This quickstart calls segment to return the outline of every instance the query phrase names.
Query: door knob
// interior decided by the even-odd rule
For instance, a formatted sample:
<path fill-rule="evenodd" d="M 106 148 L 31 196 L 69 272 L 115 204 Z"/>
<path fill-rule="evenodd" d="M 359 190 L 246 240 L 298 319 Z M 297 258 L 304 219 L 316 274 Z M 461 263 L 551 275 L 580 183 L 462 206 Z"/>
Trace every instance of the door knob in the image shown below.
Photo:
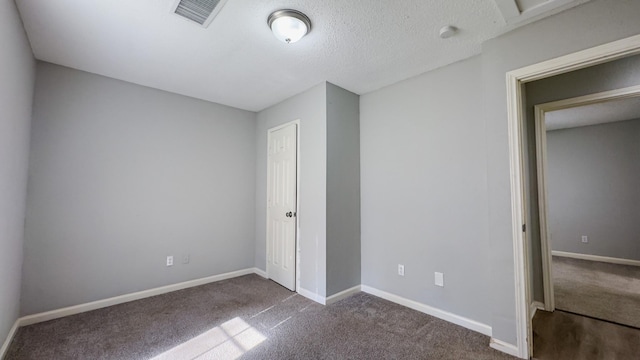
<path fill-rule="evenodd" d="M 292 217 L 292 215 L 293 217 L 292 212 L 289 212 L 284 215 L 287 217 Z"/>

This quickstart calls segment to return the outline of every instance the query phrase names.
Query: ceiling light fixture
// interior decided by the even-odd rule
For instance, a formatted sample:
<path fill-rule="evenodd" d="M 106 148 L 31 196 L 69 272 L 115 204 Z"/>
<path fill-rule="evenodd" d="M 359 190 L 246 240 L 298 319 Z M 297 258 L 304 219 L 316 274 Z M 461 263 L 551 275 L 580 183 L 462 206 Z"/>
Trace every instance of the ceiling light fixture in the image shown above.
<path fill-rule="evenodd" d="M 286 43 L 295 43 L 307 34 L 311 29 L 311 23 L 309 18 L 301 12 L 289 9 L 284 9 L 273 12 L 268 18 L 268 24 L 277 39 Z"/>

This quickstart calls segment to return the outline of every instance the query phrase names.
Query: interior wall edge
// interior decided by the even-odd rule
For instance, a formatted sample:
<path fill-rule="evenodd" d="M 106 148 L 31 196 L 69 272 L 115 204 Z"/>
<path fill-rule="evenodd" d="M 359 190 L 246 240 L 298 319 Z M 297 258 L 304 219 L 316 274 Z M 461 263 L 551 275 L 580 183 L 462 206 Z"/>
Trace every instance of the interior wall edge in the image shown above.
<path fill-rule="evenodd" d="M 33 100 L 33 91 L 35 84 L 36 62 L 21 18 L 14 1 L 2 1 L 0 5 L 0 43 L 2 47 L 0 54 L 0 108 L 2 112 L 0 119 L 0 231 L 2 235 L 0 242 L 0 339 L 11 339 L 15 330 L 15 322 L 20 313 L 21 284 L 23 275 L 22 267 L 24 255 L 24 223 L 28 166 Z M 6 349 L 6 342 L 0 350 L 0 359 Z"/>

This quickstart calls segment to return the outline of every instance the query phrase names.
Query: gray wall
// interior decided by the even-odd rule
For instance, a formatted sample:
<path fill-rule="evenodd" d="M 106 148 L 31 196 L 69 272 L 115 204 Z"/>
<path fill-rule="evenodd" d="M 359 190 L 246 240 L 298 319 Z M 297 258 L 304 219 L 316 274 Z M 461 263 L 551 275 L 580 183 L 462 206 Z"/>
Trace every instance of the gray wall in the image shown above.
<path fill-rule="evenodd" d="M 253 229 L 255 196 L 255 113 L 239 110 L 46 63 L 39 63 L 36 84 L 27 204 L 22 314 L 30 314 L 236 270 L 253 267 L 254 237 Z M 175 266 L 165 267 L 166 255 L 175 255 Z M 190 264 L 182 264 L 181 257 L 186 254 L 191 254 Z"/>
<path fill-rule="evenodd" d="M 518 29 L 483 44 L 482 55 L 484 85 L 482 89 L 486 120 L 488 185 L 489 197 L 489 236 L 491 244 L 490 262 L 491 266 L 491 304 L 493 337 L 511 344 L 516 344 L 516 330 L 513 243 L 512 234 L 510 195 L 510 183 L 505 72 L 640 33 L 640 2 L 633 0 L 593 0 L 593 1 Z"/>
<path fill-rule="evenodd" d="M 0 6 L 0 168 L 0 346 L 2 346 L 9 331 L 19 314 L 21 274 L 23 255 L 23 237 L 28 156 L 34 80 L 35 76 L 35 62 L 17 10 L 13 1 L 1 1 Z"/>
<path fill-rule="evenodd" d="M 537 168 L 534 105 L 600 92 L 632 86 L 640 84 L 640 56 L 633 56 L 576 71 L 532 82 L 525 85 L 526 101 L 527 134 L 526 139 L 528 151 L 525 161 L 528 175 L 526 179 L 528 184 L 527 201 L 529 207 L 528 234 L 532 257 L 529 262 L 533 276 L 531 282 L 534 300 L 544 301 L 542 270 L 537 183 Z"/>
<path fill-rule="evenodd" d="M 299 228 L 300 284 L 304 289 L 321 296 L 326 296 L 326 207 L 327 175 L 326 171 L 327 135 L 326 83 L 322 83 L 302 93 L 258 113 L 255 139 L 257 159 L 255 185 L 256 191 L 255 216 L 255 263 L 258 268 L 266 270 L 266 221 L 267 131 L 271 128 L 295 120 L 300 120 L 300 167 L 299 210 L 298 214 Z"/>
<path fill-rule="evenodd" d="M 361 102 L 362 238 L 363 283 L 460 314 L 491 325 L 494 337 L 511 344 L 516 344 L 516 327 L 513 248 L 505 75 L 508 71 L 640 33 L 640 1 L 595 0 L 588 3 L 510 32 L 482 44 L 481 67 L 471 70 L 459 70 L 465 65 L 455 64 L 363 96 Z M 459 177 L 455 176 L 455 169 L 465 167 L 470 161 L 455 156 L 467 150 L 472 158 L 480 152 L 482 157 L 471 165 L 481 165 L 487 176 L 486 188 L 481 186 L 468 199 L 458 200 Z M 445 288 L 434 292 L 424 290 L 432 285 L 433 273 L 443 262 L 462 263 L 457 258 L 470 259 L 461 269 L 484 266 L 479 273 L 466 276 L 451 284 L 449 266 L 445 271 Z M 447 127 L 459 122 L 466 124 L 460 129 L 474 133 L 470 143 L 481 145 L 450 149 L 438 145 L 459 142 L 458 133 L 446 133 Z M 448 106 L 448 116 L 454 119 L 435 128 L 421 137 L 417 136 L 426 119 L 442 115 L 432 110 Z M 449 209 L 446 203 L 438 207 L 431 203 L 433 196 L 437 201 L 448 197 L 463 210 L 470 207 L 476 210 L 471 217 L 462 216 Z M 420 260 L 417 271 L 412 269 L 415 265 L 407 266 L 407 276 L 399 278 L 395 275 L 396 265 L 404 258 Z M 463 236 L 488 239 L 487 252 L 468 247 Z M 451 292 L 458 291 L 474 295 L 443 302 L 438 291 Z M 442 220 L 431 228 L 424 225 L 431 213 L 423 210 L 430 208 Z M 448 163 L 429 169 L 435 155 L 448 159 Z M 469 126 L 465 116 L 474 118 L 480 125 L 479 130 Z M 455 246 L 455 251 L 447 256 L 439 250 Z M 386 213 L 400 212 L 401 217 L 388 219 Z M 420 280 L 407 280 L 411 271 L 415 271 Z M 451 233 L 457 236 L 444 239 L 436 235 Z M 429 136 L 434 130 L 444 136 L 433 138 Z M 456 89 L 436 91 L 440 88 L 450 89 L 452 83 L 458 84 Z M 481 82 L 477 89 L 468 91 L 476 81 Z M 404 150 L 400 158 L 394 147 Z M 462 236 L 456 232 L 472 228 Z M 433 76 L 439 80 L 419 81 Z M 454 116 L 453 112 L 464 112 L 464 116 Z M 398 195 L 404 201 L 388 199 Z M 482 202 L 486 200 L 486 210 L 482 209 Z M 476 278 L 486 279 L 480 285 Z M 433 256 L 427 251 L 434 251 L 438 256 Z M 408 186 L 412 191 L 401 191 Z M 379 119 L 376 125 L 371 119 Z"/>
<path fill-rule="evenodd" d="M 366 95 L 361 100 L 362 239 L 362 282 L 491 324 L 494 338 L 510 343 L 516 343 L 515 299 L 509 175 L 505 72 L 639 33 L 640 2 L 632 0 L 594 0 L 586 4 L 526 26 L 484 43 L 481 58 L 455 64 Z M 83 297 L 80 302 L 140 289 L 143 281 L 159 285 L 190 277 L 179 264 L 170 269 L 163 268 L 165 254 L 185 248 L 172 238 L 183 237 L 185 227 L 175 226 L 202 220 L 191 233 L 199 233 L 205 222 L 233 223 L 234 216 L 211 210 L 207 219 L 184 215 L 182 209 L 194 211 L 175 188 L 168 192 L 171 201 L 162 200 L 171 184 L 185 184 L 180 171 L 168 171 L 162 162 L 201 169 L 194 161 L 177 161 L 175 134 L 195 133 L 189 145 L 209 149 L 210 141 L 199 141 L 201 135 L 219 136 L 211 131 L 204 133 L 201 107 L 216 109 L 216 125 L 226 112 L 247 121 L 254 115 L 177 96 L 99 78 L 104 82 L 127 90 L 93 92 L 84 81 L 68 81 L 61 77 L 38 86 L 38 100 L 52 110 L 37 109 L 34 139 L 45 142 L 33 147 L 32 195 L 43 207 L 29 206 L 26 252 L 48 259 L 41 265 L 35 256 L 25 267 L 24 303 L 49 295 L 50 308 L 68 304 L 67 297 Z M 310 203 L 301 208 L 301 227 L 313 269 L 302 269 L 303 286 L 323 296 L 326 236 L 326 138 L 325 107 L 326 85 L 322 85 L 262 112 L 253 140 L 242 143 L 253 152 L 248 161 L 254 170 L 231 168 L 252 181 L 257 168 L 257 202 L 247 201 L 260 219 L 264 217 L 264 203 L 266 128 L 301 117 L 303 142 L 307 130 L 307 148 L 300 153 L 311 160 L 302 169 Z M 209 274 L 233 268 L 228 264 L 253 252 L 252 240 L 235 244 L 239 248 L 249 244 L 249 251 L 211 254 L 205 273 Z M 264 221 L 257 221 L 256 231 L 255 263 L 264 269 Z M 466 261 L 479 272 L 462 275 L 447 264 Z M 445 289 L 432 289 L 433 271 L 445 271 Z M 397 263 L 406 259 L 407 275 L 403 278 L 394 277 Z M 54 293 L 48 293 L 48 266 L 55 269 Z M 111 250 L 109 260 L 83 255 L 93 244 L 90 254 Z M 488 239 L 488 260 L 470 239 L 476 239 L 479 244 Z M 121 148 L 90 152 L 85 160 L 84 147 L 104 147 Z M 150 111 L 158 130 L 150 133 L 146 122 Z M 80 117 L 91 119 L 88 123 L 77 121 L 72 129 L 65 127 L 67 120 L 74 122 Z M 135 139 L 154 138 L 146 149 Z M 214 150 L 228 144 L 221 134 Z M 226 180 L 208 174 L 204 177 L 215 183 Z M 107 103 L 128 104 L 121 107 L 94 106 Z M 211 168 L 221 161 L 217 155 L 212 155 Z M 186 122 L 176 109 L 192 115 Z M 168 224 L 152 220 L 177 217 Z M 206 246 L 189 236 L 188 244 Z M 115 134 L 125 120 L 127 130 Z M 196 125 L 188 129 L 180 127 L 183 122 Z M 92 97 L 85 105 L 76 99 Z M 207 193 L 204 198 L 217 199 L 218 195 Z M 75 77 L 98 78 L 73 72 Z M 81 190 L 78 195 L 68 189 L 73 186 Z M 243 211 L 244 220 L 251 216 L 252 211 Z M 52 203 L 65 204 L 62 212 Z M 174 210 L 162 206 L 166 203 L 176 205 Z M 174 103 L 201 104 L 186 107 Z M 106 276 L 90 279 L 96 272 Z M 401 205 L 390 209 L 384 204 Z M 82 115 L 66 117 L 68 112 Z M 172 116 L 182 121 L 167 121 Z M 44 121 L 49 116 L 59 120 Z M 114 256 L 119 266 L 112 266 Z"/>
<path fill-rule="evenodd" d="M 482 117 L 482 63 L 480 57 L 475 57 L 361 96 L 362 260 L 362 283 L 367 285 L 417 301 L 490 325 L 490 244 L 488 234 L 488 207 L 486 171 L 486 147 Z M 445 288 L 434 286 L 434 272 L 444 272 Z M 405 277 L 397 275 L 397 264 L 405 264 Z"/>
<path fill-rule="evenodd" d="M 327 238 L 326 242 L 327 270 L 327 297 L 341 291 L 361 284 L 360 199 L 360 157 L 359 96 L 327 82 L 327 216 Z"/>
<path fill-rule="evenodd" d="M 640 181 L 640 120 L 620 122 L 552 131 L 547 132 L 548 169 L 547 174 L 549 221 L 552 249 L 561 251 L 629 259 L 640 260 L 640 192 L 638 188 Z M 586 235 L 590 238 L 587 244 L 581 242 L 581 235 Z"/>

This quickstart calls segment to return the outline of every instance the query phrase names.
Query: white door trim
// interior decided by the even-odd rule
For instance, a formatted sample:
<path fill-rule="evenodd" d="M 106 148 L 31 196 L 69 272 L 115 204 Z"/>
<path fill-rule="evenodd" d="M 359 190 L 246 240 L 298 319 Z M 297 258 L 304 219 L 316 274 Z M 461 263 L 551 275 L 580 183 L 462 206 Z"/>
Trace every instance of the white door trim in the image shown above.
<path fill-rule="evenodd" d="M 268 129 L 267 132 L 267 157 L 269 153 L 269 135 L 271 132 L 279 130 L 293 124 L 297 125 L 296 140 L 296 211 L 295 209 L 296 214 L 295 218 L 296 224 L 296 247 L 295 251 L 296 257 L 295 273 L 296 283 L 296 292 L 299 292 L 300 286 L 300 265 L 301 257 L 299 241 L 300 237 L 300 210 L 300 171 L 301 157 L 300 146 L 301 122 L 299 118 Z M 268 215 L 265 220 L 267 223 L 265 229 L 268 229 Z M 268 240 L 268 234 L 265 233 L 265 240 Z M 266 278 L 270 278 L 268 272 L 266 273 Z M 268 247 L 268 241 L 265 241 L 265 246 Z M 269 177 L 267 175 L 267 181 L 269 181 Z M 265 255 L 267 252 L 265 248 L 265 250 Z M 268 266 L 266 266 L 267 270 L 268 271 Z M 268 258 L 266 260 L 268 263 Z"/>
<path fill-rule="evenodd" d="M 514 280 L 515 286 L 517 339 L 518 357 L 525 359 L 529 358 L 529 339 L 531 335 L 530 329 L 529 308 L 531 301 L 529 291 L 529 283 L 530 275 L 526 266 L 526 250 L 522 228 L 526 213 L 524 208 L 523 159 L 522 132 L 523 124 L 522 87 L 524 83 L 549 77 L 640 53 L 640 34 L 630 37 L 525 67 L 506 73 L 508 120 L 508 128 L 510 163 L 511 186 L 512 229 L 514 261 Z"/>
<path fill-rule="evenodd" d="M 636 97 L 640 96 L 640 86 L 629 87 L 597 93 L 536 105 L 534 106 L 536 135 L 537 169 L 538 181 L 538 193 L 540 228 L 540 236 L 542 256 L 543 274 L 544 296 L 544 309 L 547 311 L 554 311 L 555 307 L 552 271 L 552 251 L 550 241 L 550 234 L 547 221 L 548 217 L 547 170 L 547 141 L 545 115 L 547 112 L 582 106 L 597 103 L 614 100 Z"/>
<path fill-rule="evenodd" d="M 555 311 L 554 293 L 552 277 L 552 270 L 551 247 L 549 243 L 550 234 L 547 219 L 548 210 L 547 203 L 548 195 L 546 180 L 547 163 L 546 138 L 546 129 L 544 104 L 534 106 L 536 136 L 537 169 L 538 193 L 539 219 L 543 278 L 544 298 L 544 311 Z"/>

